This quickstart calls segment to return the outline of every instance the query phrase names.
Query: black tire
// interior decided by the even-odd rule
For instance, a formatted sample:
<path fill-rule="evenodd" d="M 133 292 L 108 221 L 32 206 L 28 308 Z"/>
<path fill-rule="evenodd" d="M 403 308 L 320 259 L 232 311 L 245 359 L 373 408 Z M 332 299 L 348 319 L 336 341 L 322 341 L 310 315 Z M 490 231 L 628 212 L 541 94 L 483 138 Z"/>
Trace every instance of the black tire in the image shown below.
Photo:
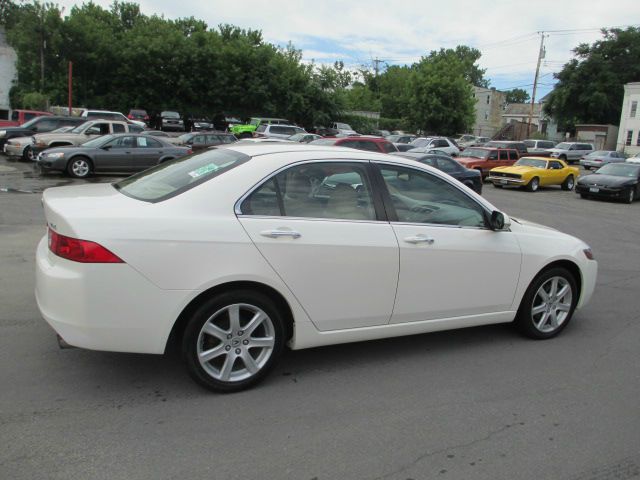
<path fill-rule="evenodd" d="M 266 295 L 249 290 L 240 290 L 223 293 L 215 296 L 203 303 L 192 316 L 185 329 L 182 345 L 182 353 L 189 373 L 194 380 L 207 389 L 218 392 L 233 392 L 243 390 L 253 386 L 262 380 L 276 363 L 284 348 L 286 330 L 282 314 L 271 299 Z M 242 345 L 255 339 L 253 333 L 242 332 L 248 325 L 248 320 L 256 311 L 252 308 L 265 314 L 266 318 L 255 331 L 267 338 L 273 338 L 273 344 L 270 351 L 263 347 L 257 354 L 257 359 L 253 357 L 256 353 L 254 347 Z M 238 316 L 239 331 L 233 331 L 231 324 L 231 315 L 227 309 L 240 304 Z M 205 366 L 199 361 L 198 350 L 211 351 L 221 349 L 215 358 L 205 362 Z M 218 322 L 222 322 L 219 332 L 223 334 L 223 339 L 203 332 L 204 326 L 213 323 L 217 326 Z M 253 359 L 255 367 L 259 367 L 256 372 L 250 372 L 248 365 L 242 358 L 250 352 Z M 228 380 L 216 377 L 223 377 L 226 364 L 230 360 L 231 365 L 229 369 Z M 234 372 L 238 379 L 232 379 Z"/>
<path fill-rule="evenodd" d="M 589 198 L 587 194 L 581 193 L 580 196 L 583 199 L 587 199 Z"/>
<path fill-rule="evenodd" d="M 93 170 L 93 166 L 91 161 L 88 157 L 78 156 L 70 159 L 67 165 L 67 173 L 71 176 L 75 178 L 86 178 L 90 176 Z"/>
<path fill-rule="evenodd" d="M 504 186 L 496 183 L 493 183 L 493 186 L 496 188 L 502 189 L 503 187 Z"/>
<path fill-rule="evenodd" d="M 30 146 L 26 146 L 23 151 L 22 158 L 23 161 L 28 162 L 35 162 L 36 158 L 32 148 Z"/>
<path fill-rule="evenodd" d="M 627 191 L 623 200 L 625 203 L 630 204 L 635 200 L 635 192 L 633 187 Z"/>
<path fill-rule="evenodd" d="M 564 155 L 560 155 L 559 158 L 559 159 L 564 161 L 567 162 L 567 156 L 563 154 Z"/>
<path fill-rule="evenodd" d="M 528 288 L 523 298 L 514 323 L 518 330 L 524 335 L 530 338 L 537 339 L 546 339 L 551 338 L 559 334 L 567 325 L 571 319 L 577 303 L 579 293 L 577 287 L 576 282 L 572 274 L 564 268 L 560 267 L 553 267 L 540 273 L 532 282 Z M 547 314 L 547 324 L 543 322 L 545 311 L 533 315 L 534 305 L 542 299 L 538 294 L 539 290 L 549 282 L 553 282 L 553 278 L 562 278 L 565 283 L 569 286 L 571 293 L 571 297 L 566 315 L 554 328 L 552 324 L 547 326 L 552 317 L 551 314 Z M 552 318 L 556 318 L 557 310 Z M 537 306 L 539 308 L 541 304 L 539 302 Z M 545 328 L 549 328 L 548 332 Z"/>
<path fill-rule="evenodd" d="M 526 189 L 531 192 L 534 192 L 538 190 L 539 186 L 539 178 L 535 177 L 531 179 L 531 181 L 526 185 Z"/>
<path fill-rule="evenodd" d="M 252 133 L 248 132 L 243 132 L 239 134 L 238 137 L 240 139 L 252 138 L 253 137 Z"/>
<path fill-rule="evenodd" d="M 561 185 L 562 190 L 569 191 L 571 191 L 575 186 L 575 181 L 573 175 L 569 175 L 564 181 Z"/>

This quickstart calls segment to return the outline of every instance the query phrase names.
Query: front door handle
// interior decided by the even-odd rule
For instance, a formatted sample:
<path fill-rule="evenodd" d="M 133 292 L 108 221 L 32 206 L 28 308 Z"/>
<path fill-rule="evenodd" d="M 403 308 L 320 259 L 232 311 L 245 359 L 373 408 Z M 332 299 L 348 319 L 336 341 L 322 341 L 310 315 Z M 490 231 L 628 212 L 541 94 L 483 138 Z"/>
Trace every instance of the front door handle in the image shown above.
<path fill-rule="evenodd" d="M 272 230 L 265 230 L 260 232 L 261 235 L 266 237 L 273 238 L 283 237 L 288 236 L 296 239 L 302 236 L 300 233 L 292 230 L 278 229 Z"/>
<path fill-rule="evenodd" d="M 413 244 L 419 244 L 424 243 L 430 245 L 434 243 L 435 242 L 434 238 L 422 234 L 418 234 L 418 235 L 406 237 L 404 239 L 405 242 Z"/>

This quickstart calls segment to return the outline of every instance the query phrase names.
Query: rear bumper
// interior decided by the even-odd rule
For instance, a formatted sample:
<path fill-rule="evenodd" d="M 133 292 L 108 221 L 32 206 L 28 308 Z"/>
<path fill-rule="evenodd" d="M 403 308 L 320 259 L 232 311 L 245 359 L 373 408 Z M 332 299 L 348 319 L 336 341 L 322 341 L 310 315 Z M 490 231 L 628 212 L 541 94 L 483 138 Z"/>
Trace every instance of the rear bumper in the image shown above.
<path fill-rule="evenodd" d="M 69 345 L 94 350 L 163 354 L 172 327 L 181 310 L 195 294 L 191 291 L 179 290 L 161 290 L 127 264 L 86 264 L 68 261 L 52 254 L 48 249 L 47 238 L 43 237 L 38 246 L 36 254 L 36 285 L 35 294 L 38 307 L 44 319 Z"/>

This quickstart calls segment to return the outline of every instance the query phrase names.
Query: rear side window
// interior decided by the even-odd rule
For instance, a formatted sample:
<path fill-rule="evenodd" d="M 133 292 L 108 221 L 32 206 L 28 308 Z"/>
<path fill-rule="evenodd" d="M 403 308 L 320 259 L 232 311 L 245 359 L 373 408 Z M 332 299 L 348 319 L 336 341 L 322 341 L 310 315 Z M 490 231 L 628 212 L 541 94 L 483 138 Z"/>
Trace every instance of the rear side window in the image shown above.
<path fill-rule="evenodd" d="M 517 160 L 519 157 L 518 152 L 515 150 L 510 150 L 509 153 L 509 159 L 512 160 Z"/>
<path fill-rule="evenodd" d="M 384 143 L 381 143 L 383 150 L 387 153 L 389 153 L 397 151 L 397 149 L 393 144 L 386 142 L 382 142 Z"/>
<path fill-rule="evenodd" d="M 538 147 L 541 148 L 552 148 L 554 147 L 554 143 L 549 141 L 542 141 L 538 142 Z"/>
<path fill-rule="evenodd" d="M 125 128 L 124 125 L 120 124 L 113 124 L 113 132 L 116 133 L 123 133 L 125 132 Z"/>
<path fill-rule="evenodd" d="M 505 150 L 501 150 L 499 153 L 499 159 L 502 160 L 508 160 L 509 158 L 508 153 L 509 152 Z"/>
<path fill-rule="evenodd" d="M 267 126 L 266 124 L 261 124 L 256 128 L 256 132 L 264 132 L 266 130 Z"/>
<path fill-rule="evenodd" d="M 134 175 L 114 184 L 115 189 L 128 196 L 140 200 L 150 202 L 159 202 L 180 194 L 215 177 L 219 176 L 243 163 L 247 162 L 251 157 L 233 150 L 221 149 L 209 150 L 199 154 L 179 158 L 162 164 Z"/>
<path fill-rule="evenodd" d="M 579 144 L 578 147 L 579 150 L 592 150 L 592 148 L 590 144 Z"/>

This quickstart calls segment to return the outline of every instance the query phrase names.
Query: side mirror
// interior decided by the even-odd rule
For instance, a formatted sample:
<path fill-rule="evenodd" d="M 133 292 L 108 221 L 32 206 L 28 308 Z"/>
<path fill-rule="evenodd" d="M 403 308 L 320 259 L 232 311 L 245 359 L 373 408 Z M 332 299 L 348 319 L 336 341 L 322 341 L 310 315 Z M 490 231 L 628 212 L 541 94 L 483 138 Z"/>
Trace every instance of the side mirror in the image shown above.
<path fill-rule="evenodd" d="M 496 231 L 500 231 L 505 230 L 509 228 L 511 224 L 508 218 L 505 214 L 495 209 L 491 214 L 489 221 L 489 226 L 492 230 Z"/>

